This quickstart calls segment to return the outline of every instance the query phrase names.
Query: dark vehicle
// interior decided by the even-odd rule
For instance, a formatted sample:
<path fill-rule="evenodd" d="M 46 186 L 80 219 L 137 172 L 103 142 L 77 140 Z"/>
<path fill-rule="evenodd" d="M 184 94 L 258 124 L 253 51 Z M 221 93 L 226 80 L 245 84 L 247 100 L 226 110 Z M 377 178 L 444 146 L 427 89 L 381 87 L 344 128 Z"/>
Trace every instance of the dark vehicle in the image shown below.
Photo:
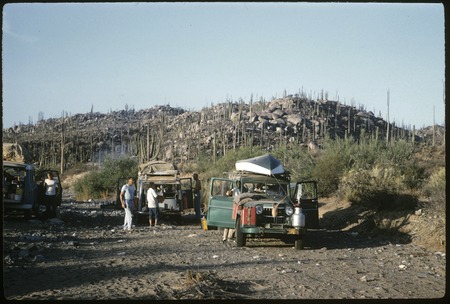
<path fill-rule="evenodd" d="M 309 181 L 303 181 L 295 184 L 291 184 L 291 193 L 294 195 L 291 197 L 294 202 L 294 204 L 302 209 L 303 214 L 305 214 L 305 224 L 306 228 L 311 229 L 319 229 L 319 216 L 318 212 L 319 208 L 318 203 L 317 186 L 317 182 L 311 180 Z"/>
<path fill-rule="evenodd" d="M 296 249 L 302 249 L 304 236 L 308 228 L 318 228 L 318 213 L 317 188 L 316 181 L 308 181 L 291 184 L 289 176 L 285 174 L 266 175 L 242 171 L 229 174 L 229 178 L 211 178 L 209 200 L 206 221 L 207 227 L 235 228 L 237 247 L 245 246 L 247 238 L 256 237 L 278 238 L 290 241 L 294 241 Z M 278 169 L 281 173 L 285 169 Z"/>
<path fill-rule="evenodd" d="M 31 165 L 19 162 L 3 161 L 3 212 L 5 213 L 13 210 L 23 212 L 27 219 L 31 217 L 33 210 L 37 205 L 37 199 L 38 191 L 35 176 L 35 168 Z"/>

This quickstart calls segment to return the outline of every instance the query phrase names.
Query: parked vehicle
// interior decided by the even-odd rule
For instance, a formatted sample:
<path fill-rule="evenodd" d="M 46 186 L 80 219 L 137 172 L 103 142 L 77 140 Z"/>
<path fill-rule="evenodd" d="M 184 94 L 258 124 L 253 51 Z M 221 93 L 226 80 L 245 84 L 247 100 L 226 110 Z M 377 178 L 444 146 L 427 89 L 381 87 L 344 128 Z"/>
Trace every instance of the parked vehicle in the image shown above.
<path fill-rule="evenodd" d="M 249 166 L 242 165 L 242 160 L 236 163 L 241 171 L 237 171 L 229 174 L 228 178 L 212 178 L 211 181 L 206 222 L 208 227 L 235 228 L 237 247 L 245 246 L 247 238 L 254 237 L 274 237 L 289 241 L 294 241 L 296 249 L 302 249 L 304 236 L 308 228 L 318 228 L 317 182 L 313 181 L 308 181 L 291 184 L 289 176 L 274 158 L 266 155 L 251 160 Z M 261 166 L 262 163 L 267 168 L 271 167 L 275 168 L 277 174 L 272 174 L 254 166 Z"/>
<path fill-rule="evenodd" d="M 20 162 L 3 161 L 3 210 L 5 213 L 12 210 L 23 212 L 27 218 L 31 217 L 33 210 L 37 205 L 37 198 L 38 192 L 35 177 L 35 170 L 32 165 Z"/>
<path fill-rule="evenodd" d="M 139 166 L 138 178 L 136 183 L 137 203 L 135 207 L 135 213 L 139 216 L 143 216 L 148 218 L 148 211 L 146 197 L 150 182 L 154 182 L 157 188 L 157 192 L 165 199 L 159 201 L 158 207 L 161 219 L 165 217 L 178 222 L 182 222 L 182 211 L 193 207 L 192 182 L 192 178 L 179 178 L 177 169 L 173 164 L 161 161 L 153 161 Z"/>

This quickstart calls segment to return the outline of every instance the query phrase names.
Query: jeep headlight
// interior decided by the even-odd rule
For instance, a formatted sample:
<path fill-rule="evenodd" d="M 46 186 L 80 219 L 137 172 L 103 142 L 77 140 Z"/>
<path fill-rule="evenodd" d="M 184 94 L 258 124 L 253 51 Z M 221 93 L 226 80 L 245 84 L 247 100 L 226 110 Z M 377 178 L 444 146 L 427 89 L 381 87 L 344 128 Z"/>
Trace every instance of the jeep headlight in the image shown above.
<path fill-rule="evenodd" d="M 285 209 L 285 212 L 287 216 L 291 216 L 293 213 L 293 208 L 289 206 L 288 205 Z"/>
<path fill-rule="evenodd" d="M 257 205 L 255 206 L 256 214 L 259 215 L 263 213 L 263 207 L 261 205 Z"/>

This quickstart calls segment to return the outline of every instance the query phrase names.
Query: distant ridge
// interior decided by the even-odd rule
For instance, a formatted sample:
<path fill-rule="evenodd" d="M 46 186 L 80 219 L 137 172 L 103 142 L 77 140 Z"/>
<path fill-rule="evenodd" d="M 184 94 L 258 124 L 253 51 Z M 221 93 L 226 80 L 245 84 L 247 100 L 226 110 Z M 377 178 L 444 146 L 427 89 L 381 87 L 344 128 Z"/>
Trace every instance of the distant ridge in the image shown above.
<path fill-rule="evenodd" d="M 358 108 L 329 100 L 312 100 L 296 95 L 290 95 L 283 98 L 248 103 L 238 102 L 227 102 L 203 108 L 199 111 L 187 111 L 179 107 L 175 108 L 168 105 L 159 105 L 137 111 L 132 109 L 111 112 L 107 114 L 94 112 L 41 120 L 35 124 L 23 124 L 3 130 L 3 142 L 20 143 L 30 151 L 33 161 L 44 166 L 59 164 L 61 159 L 61 147 L 64 152 L 64 166 L 68 168 L 79 162 L 100 162 L 107 157 L 132 156 L 138 158 L 141 163 L 152 160 L 161 160 L 180 163 L 196 159 L 200 153 L 207 155 L 223 155 L 224 151 L 243 146 L 259 146 L 268 151 L 280 145 L 296 147 L 319 147 L 325 136 L 333 139 L 350 137 L 356 140 L 365 139 L 386 141 L 387 122 L 362 106 Z M 405 140 L 419 144 L 433 141 L 433 128 L 429 127 L 418 130 L 390 123 L 389 140 Z M 443 142 L 445 134 L 445 127 L 435 126 L 435 143 Z"/>

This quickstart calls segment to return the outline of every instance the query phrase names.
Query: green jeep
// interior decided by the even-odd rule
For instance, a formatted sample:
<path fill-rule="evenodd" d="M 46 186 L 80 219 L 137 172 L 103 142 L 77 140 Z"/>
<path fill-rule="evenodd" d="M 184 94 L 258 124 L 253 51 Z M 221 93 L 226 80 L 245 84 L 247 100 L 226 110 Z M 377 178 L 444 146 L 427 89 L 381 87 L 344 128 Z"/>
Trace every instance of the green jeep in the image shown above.
<path fill-rule="evenodd" d="M 314 180 L 297 183 L 290 183 L 289 177 L 283 174 L 277 175 L 265 175 L 240 171 L 242 172 L 231 173 L 228 178 L 212 178 L 210 186 L 209 200 L 206 220 L 209 227 L 234 228 L 236 235 L 236 243 L 238 247 L 245 246 L 247 237 L 268 237 L 294 240 L 296 249 L 303 249 L 303 238 L 308 228 L 318 228 L 318 215 L 317 184 Z"/>

